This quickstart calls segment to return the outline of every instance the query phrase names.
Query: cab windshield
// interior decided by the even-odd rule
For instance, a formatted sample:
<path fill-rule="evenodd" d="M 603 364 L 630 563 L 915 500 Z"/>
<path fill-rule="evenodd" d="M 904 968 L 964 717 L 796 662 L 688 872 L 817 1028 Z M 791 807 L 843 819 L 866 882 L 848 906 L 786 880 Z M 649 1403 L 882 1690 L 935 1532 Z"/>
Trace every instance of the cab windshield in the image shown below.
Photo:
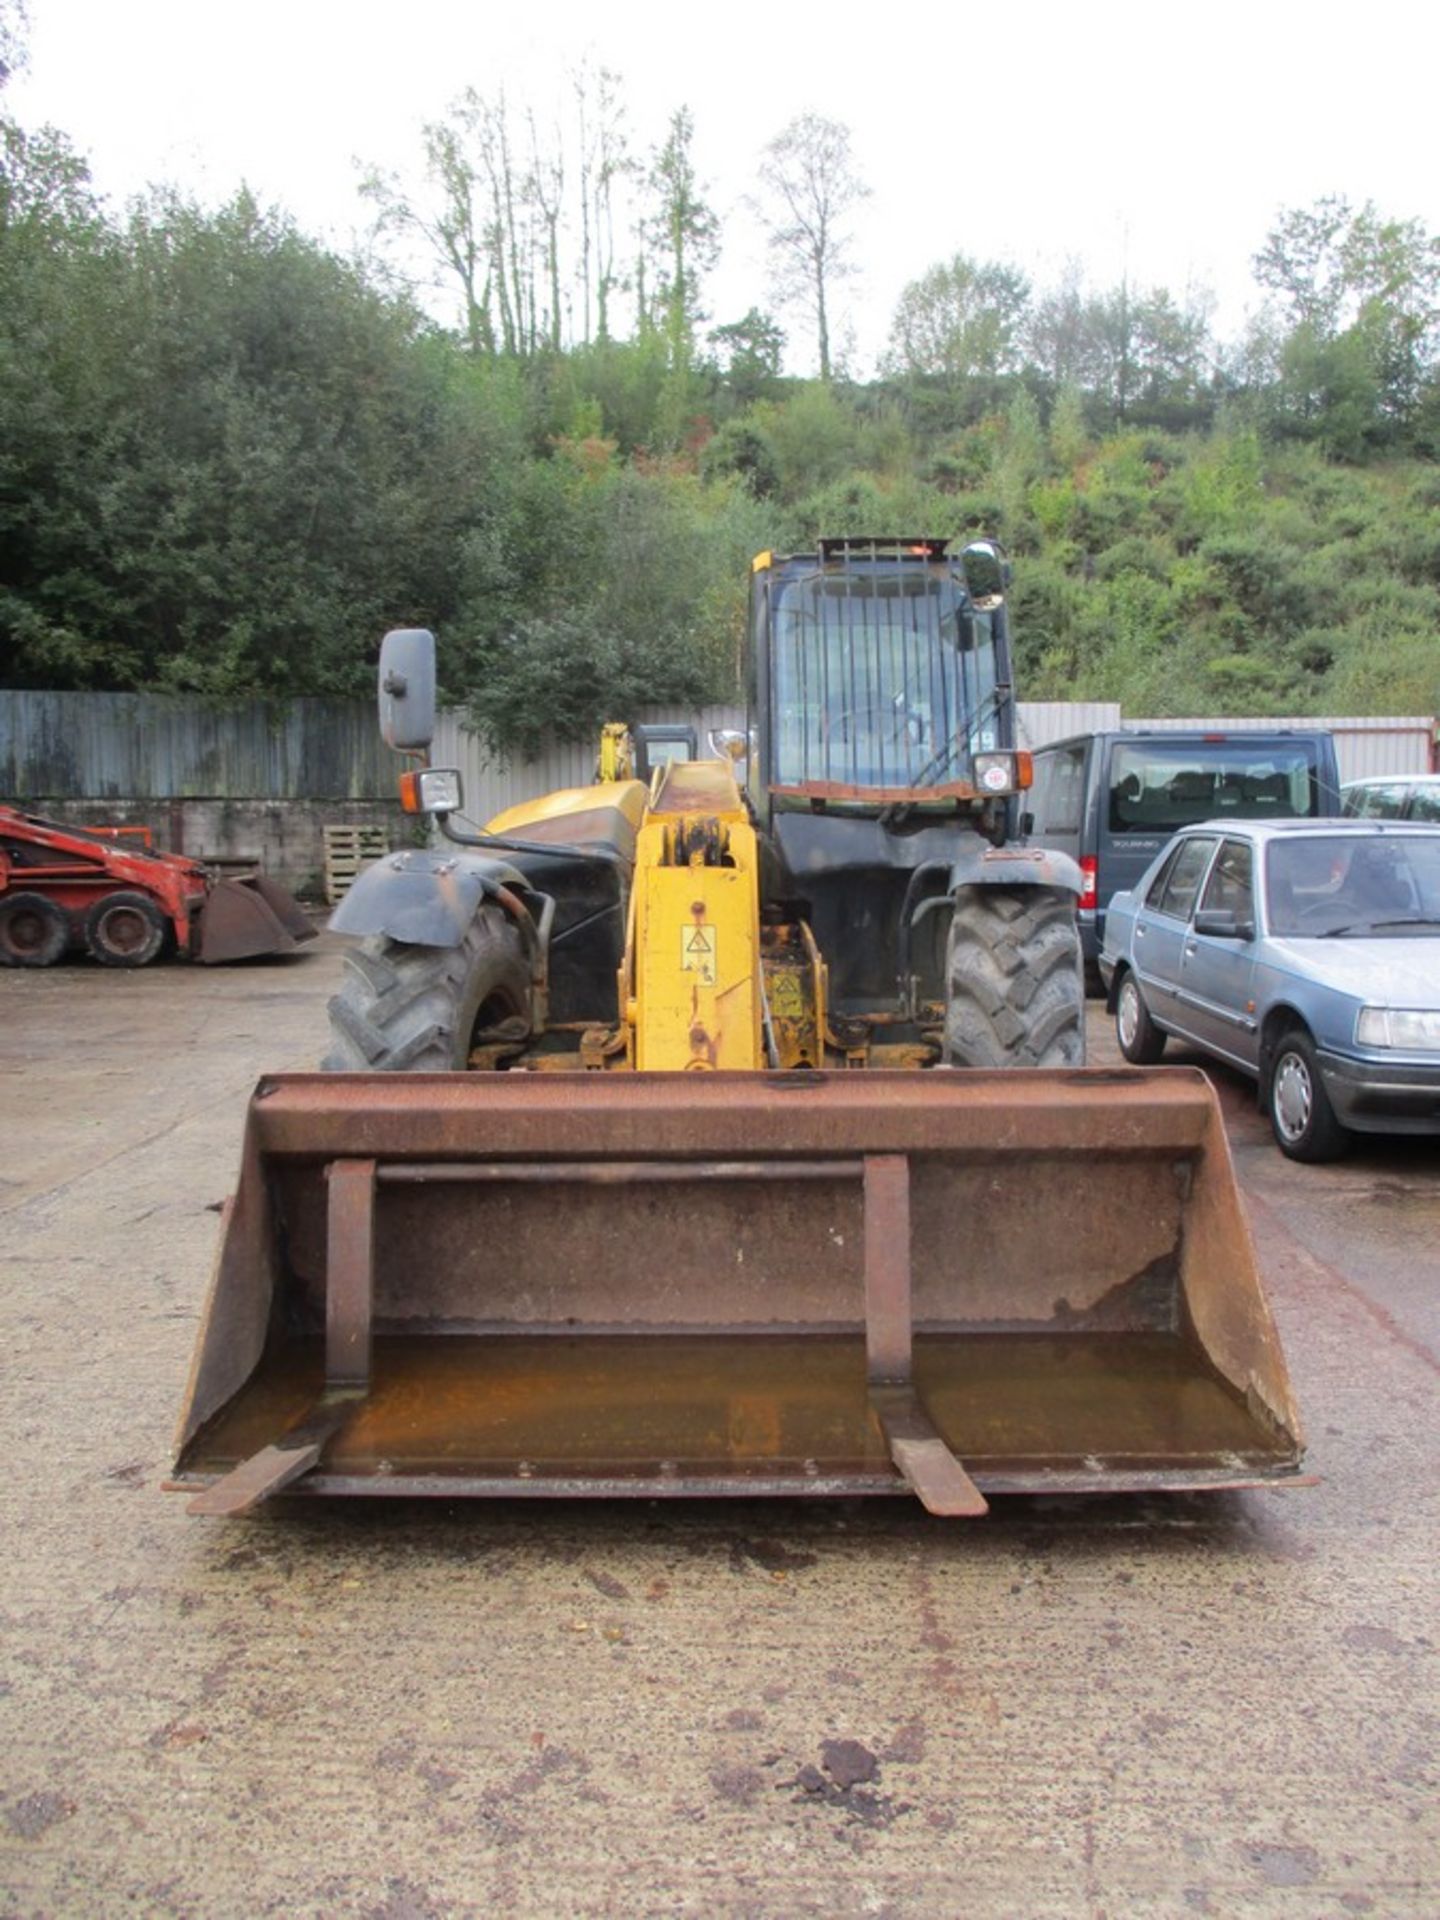
<path fill-rule="evenodd" d="M 776 744 L 775 779 L 778 786 L 824 784 L 921 790 L 968 777 L 971 754 L 998 746 L 995 645 L 989 615 L 973 608 L 961 583 L 945 570 L 827 572 L 817 571 L 778 583 L 771 606 L 772 697 Z"/>

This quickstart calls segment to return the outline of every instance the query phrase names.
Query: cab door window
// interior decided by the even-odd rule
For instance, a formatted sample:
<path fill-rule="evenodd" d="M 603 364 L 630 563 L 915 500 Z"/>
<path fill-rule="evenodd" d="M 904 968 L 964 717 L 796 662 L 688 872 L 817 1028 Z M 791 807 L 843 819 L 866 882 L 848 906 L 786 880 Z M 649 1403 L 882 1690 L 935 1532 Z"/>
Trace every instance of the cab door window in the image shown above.
<path fill-rule="evenodd" d="M 1151 890 L 1146 902 L 1164 916 L 1188 920 L 1217 843 L 1214 836 L 1202 835 L 1185 838 Z"/>
<path fill-rule="evenodd" d="M 1222 844 L 1209 876 L 1200 905 L 1203 910 L 1230 913 L 1237 923 L 1253 922 L 1253 858 L 1250 843 L 1243 841 L 1227 839 Z"/>

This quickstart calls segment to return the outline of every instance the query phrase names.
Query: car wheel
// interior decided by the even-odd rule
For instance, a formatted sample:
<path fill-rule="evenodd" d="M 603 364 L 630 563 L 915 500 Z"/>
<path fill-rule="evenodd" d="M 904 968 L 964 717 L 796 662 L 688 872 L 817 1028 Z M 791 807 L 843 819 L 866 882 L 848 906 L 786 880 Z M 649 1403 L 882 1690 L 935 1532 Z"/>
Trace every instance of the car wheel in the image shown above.
<path fill-rule="evenodd" d="M 1307 1032 L 1297 1029 L 1286 1034 L 1277 1045 L 1270 1074 L 1268 1104 L 1273 1133 L 1282 1152 L 1296 1161 L 1319 1162 L 1340 1157 L 1349 1145 L 1349 1133 L 1337 1119 L 1322 1080 L 1314 1044 Z"/>
<path fill-rule="evenodd" d="M 1127 971 L 1122 977 L 1116 996 L 1115 1020 L 1117 1041 L 1124 1057 L 1133 1064 L 1150 1065 L 1158 1061 L 1164 1051 L 1166 1036 L 1151 1020 L 1133 973 Z"/>

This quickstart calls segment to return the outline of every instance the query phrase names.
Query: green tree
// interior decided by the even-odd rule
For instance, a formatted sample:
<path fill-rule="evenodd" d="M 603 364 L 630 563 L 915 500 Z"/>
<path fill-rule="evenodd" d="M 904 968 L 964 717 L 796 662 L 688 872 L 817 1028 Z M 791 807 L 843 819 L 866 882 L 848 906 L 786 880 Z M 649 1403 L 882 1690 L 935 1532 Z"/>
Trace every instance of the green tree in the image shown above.
<path fill-rule="evenodd" d="M 1344 198 L 1330 196 L 1311 207 L 1282 213 L 1253 262 L 1258 282 L 1276 296 L 1280 320 L 1254 342 L 1269 352 L 1258 356 L 1271 419 L 1282 431 L 1309 434 L 1343 458 L 1354 458 L 1378 446 L 1404 443 L 1418 425 L 1422 399 L 1434 375 L 1440 339 L 1440 238 L 1429 234 L 1418 221 L 1382 217 L 1370 202 L 1356 212 Z"/>
<path fill-rule="evenodd" d="M 127 228 L 47 253 L 39 270 L 14 277 L 24 299 L 4 303 L 0 492 L 1 620 L 13 684 L 289 693 L 363 690 L 375 636 L 398 618 L 442 621 L 455 606 L 460 545 L 485 514 L 499 441 L 486 440 L 450 357 L 421 338 L 412 310 L 369 289 L 359 275 L 243 194 L 214 216 L 164 195 L 137 211 Z M 0 246 L 0 272 L 16 265 L 9 234 Z"/>
<path fill-rule="evenodd" d="M 903 290 L 894 318 L 885 363 L 892 373 L 909 376 L 939 376 L 952 383 L 1013 372 L 1020 364 L 1022 325 L 1030 298 L 1030 281 L 1017 269 L 998 262 L 980 262 L 959 253 L 948 262 L 934 266 Z"/>
<path fill-rule="evenodd" d="M 621 283 L 616 266 L 616 193 L 618 185 L 635 172 L 625 131 L 625 112 L 619 76 L 607 68 L 592 69 L 586 61 L 575 77 L 580 155 L 579 210 L 581 237 L 581 339 L 605 344 L 611 336 L 611 302 Z"/>
<path fill-rule="evenodd" d="M 1049 431 L 1050 448 L 1056 461 L 1067 473 L 1076 466 L 1084 454 L 1088 441 L 1088 435 L 1080 392 L 1074 384 L 1068 382 L 1060 388 L 1051 416 Z"/>
<path fill-rule="evenodd" d="M 1338 196 L 1326 196 L 1307 209 L 1292 209 L 1282 213 L 1251 262 L 1258 283 L 1281 297 L 1291 325 L 1308 325 L 1324 338 L 1336 330 L 1345 293 L 1342 259 L 1343 237 L 1353 218 L 1348 202 Z"/>
<path fill-rule="evenodd" d="M 677 445 L 691 404 L 695 330 L 703 315 L 700 302 L 703 277 L 713 265 L 719 253 L 719 221 L 704 199 L 693 157 L 693 118 L 684 106 L 672 115 L 666 140 L 653 156 L 648 178 L 651 207 L 644 230 L 655 259 L 654 302 L 667 357 L 667 378 L 659 430 L 663 443 Z"/>
<path fill-rule="evenodd" d="M 713 329 L 709 335 L 710 344 L 722 355 L 725 384 L 736 403 L 743 408 L 768 395 L 778 382 L 785 340 L 784 332 L 771 317 L 752 307 L 740 320 Z"/>
<path fill-rule="evenodd" d="M 820 378 L 827 383 L 832 378 L 831 301 L 836 284 L 857 271 L 849 254 L 854 239 L 846 224 L 849 215 L 870 192 L 855 169 L 849 129 L 809 110 L 794 118 L 766 147 L 759 170 L 763 194 L 757 205 L 766 227 L 776 290 L 782 304 L 801 304 L 813 318 L 817 340 Z"/>
<path fill-rule="evenodd" d="M 13 74 L 28 64 L 28 50 L 26 42 L 28 15 L 24 0 L 0 0 L 0 89 L 3 89 Z"/>
<path fill-rule="evenodd" d="M 1085 320 L 1087 370 L 1092 391 L 1104 403 L 1115 422 L 1124 422 L 1138 415 L 1154 420 L 1169 405 L 1193 403 L 1204 382 L 1209 329 L 1201 307 L 1180 308 L 1165 287 L 1138 294 L 1124 282 L 1086 305 Z"/>
<path fill-rule="evenodd" d="M 495 235 L 485 224 L 476 160 L 470 151 L 468 117 L 462 102 L 448 120 L 427 123 L 422 130 L 429 195 L 422 199 L 407 191 L 396 174 L 368 167 L 362 176 L 360 193 L 375 206 L 379 233 L 414 234 L 428 245 L 440 268 L 454 280 L 460 296 L 464 337 L 472 353 L 494 353 L 496 346 L 494 311 Z"/>

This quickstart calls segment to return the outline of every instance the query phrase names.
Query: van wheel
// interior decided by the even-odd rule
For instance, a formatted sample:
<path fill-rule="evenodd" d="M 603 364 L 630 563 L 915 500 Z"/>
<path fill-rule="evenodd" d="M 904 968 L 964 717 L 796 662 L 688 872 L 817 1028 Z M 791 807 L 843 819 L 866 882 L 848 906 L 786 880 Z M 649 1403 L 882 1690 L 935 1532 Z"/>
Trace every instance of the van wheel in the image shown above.
<path fill-rule="evenodd" d="M 1350 1133 L 1337 1119 L 1324 1086 L 1313 1041 L 1305 1030 L 1297 1028 L 1285 1034 L 1276 1046 L 1270 1072 L 1267 1102 L 1272 1129 L 1281 1151 L 1296 1161 L 1322 1162 L 1343 1156 L 1350 1144 Z"/>
<path fill-rule="evenodd" d="M 1115 1014 L 1116 1037 L 1121 1051 L 1127 1061 L 1137 1065 L 1152 1065 L 1162 1057 L 1167 1037 L 1151 1020 L 1133 972 L 1125 971 L 1117 991 Z"/>
<path fill-rule="evenodd" d="M 486 1047 L 489 1065 L 511 1046 L 518 1052 L 530 1032 L 530 970 L 519 933 L 501 907 L 482 904 L 459 947 L 435 949 L 371 935 L 345 955 L 343 987 L 330 1000 L 331 1045 L 321 1064 L 325 1071 L 466 1071 L 477 1048 Z"/>
<path fill-rule="evenodd" d="M 958 888 L 947 942 L 947 996 L 943 1059 L 945 1065 L 986 1068 L 1081 1066 L 1084 1062 L 1083 969 L 1072 894 L 1060 888 L 983 886 Z"/>

